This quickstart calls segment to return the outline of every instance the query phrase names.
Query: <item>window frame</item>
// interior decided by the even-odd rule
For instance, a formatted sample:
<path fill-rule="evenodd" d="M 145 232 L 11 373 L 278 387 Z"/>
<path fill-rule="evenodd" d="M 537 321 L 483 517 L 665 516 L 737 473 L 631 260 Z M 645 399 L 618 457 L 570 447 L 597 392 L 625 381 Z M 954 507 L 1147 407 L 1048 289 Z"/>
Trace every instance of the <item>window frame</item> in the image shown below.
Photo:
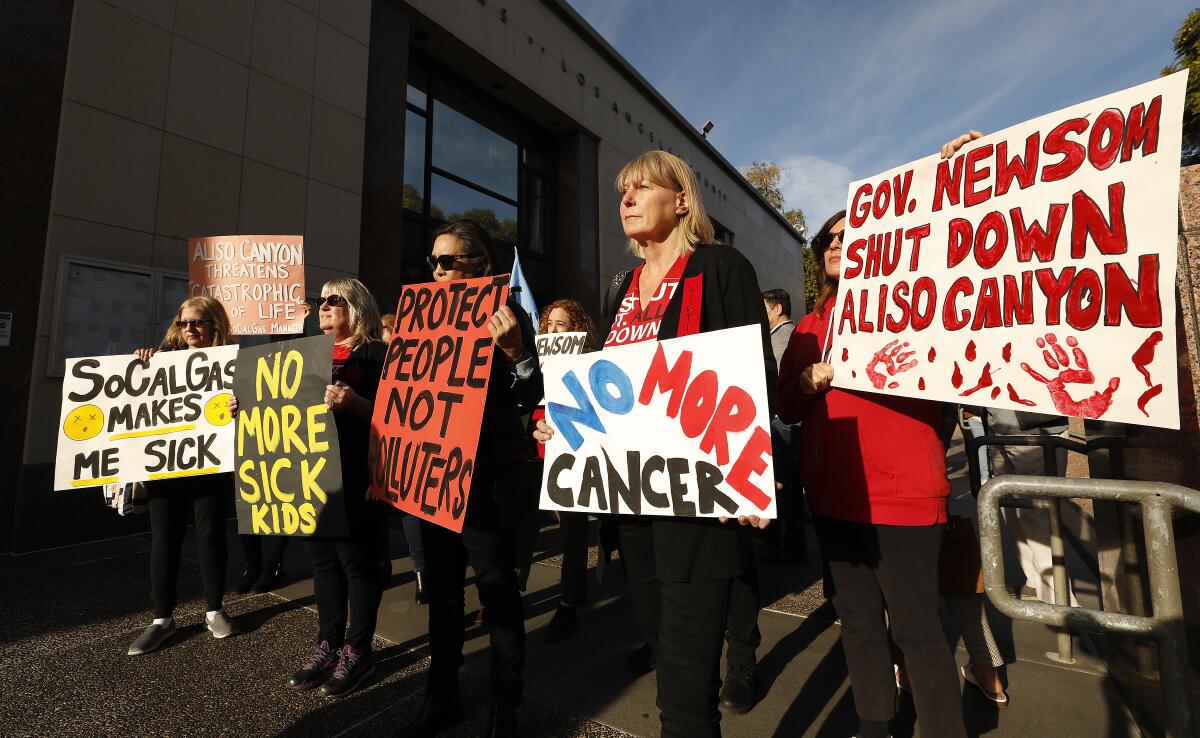
<path fill-rule="evenodd" d="M 142 324 L 142 346 L 158 346 L 155 336 L 162 318 L 159 314 L 161 297 L 165 278 L 181 279 L 187 283 L 188 275 L 180 271 L 74 254 L 60 254 L 59 259 L 54 302 L 51 317 L 51 339 L 47 354 L 46 377 L 61 378 L 65 376 L 65 362 L 69 357 L 63 356 L 65 335 L 64 316 L 70 266 L 76 265 L 119 272 L 139 274 L 151 278 L 151 289 L 148 298 L 148 308 Z"/>

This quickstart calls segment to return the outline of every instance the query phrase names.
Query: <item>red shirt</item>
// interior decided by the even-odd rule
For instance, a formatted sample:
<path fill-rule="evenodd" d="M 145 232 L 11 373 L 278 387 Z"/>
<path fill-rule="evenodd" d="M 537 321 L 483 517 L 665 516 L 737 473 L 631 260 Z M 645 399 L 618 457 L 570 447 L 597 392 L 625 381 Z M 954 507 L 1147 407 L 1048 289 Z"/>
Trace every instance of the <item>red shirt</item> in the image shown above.
<path fill-rule="evenodd" d="M 604 343 L 604 348 L 631 344 L 647 340 L 657 340 L 661 319 L 679 284 L 688 260 L 688 254 L 678 258 L 667 272 L 655 293 L 643 309 L 641 305 L 639 282 L 643 265 L 636 266 L 627 291 L 621 302 L 610 331 Z"/>
<path fill-rule="evenodd" d="M 822 361 L 834 306 L 831 298 L 822 317 L 815 310 L 798 323 L 780 365 L 778 400 L 780 418 L 788 423 L 802 422 L 797 454 L 809 505 L 814 515 L 846 521 L 899 526 L 925 526 L 946 522 L 949 485 L 946 475 L 945 450 L 937 434 L 941 419 L 941 403 L 904 397 L 831 388 L 811 396 L 800 392 L 798 377 L 807 367 Z"/>

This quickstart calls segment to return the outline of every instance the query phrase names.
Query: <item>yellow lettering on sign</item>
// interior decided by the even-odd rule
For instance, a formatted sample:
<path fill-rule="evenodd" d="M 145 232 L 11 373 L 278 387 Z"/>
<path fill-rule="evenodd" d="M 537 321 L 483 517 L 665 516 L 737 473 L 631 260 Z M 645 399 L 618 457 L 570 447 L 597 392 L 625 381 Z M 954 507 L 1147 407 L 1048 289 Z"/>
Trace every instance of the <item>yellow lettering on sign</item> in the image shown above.
<path fill-rule="evenodd" d="M 254 463 L 253 459 L 245 459 L 240 465 L 238 471 L 239 477 L 244 484 L 249 486 L 254 491 L 248 494 L 243 487 L 239 486 L 239 494 L 244 501 L 249 504 L 254 504 L 258 502 L 261 496 L 257 482 L 252 474 Z"/>
<path fill-rule="evenodd" d="M 317 416 L 323 416 L 328 412 L 328 408 L 323 404 L 317 404 L 307 408 L 306 413 L 308 446 L 310 453 L 316 454 L 325 452 L 329 450 L 328 442 L 317 438 L 318 434 L 323 434 L 326 428 L 326 423 L 319 420 Z"/>
<path fill-rule="evenodd" d="M 316 464 L 310 467 L 308 459 L 301 459 L 301 475 L 304 498 L 309 501 L 315 497 L 323 503 L 327 503 L 327 496 L 319 484 L 318 477 L 326 462 L 325 457 L 317 458 Z"/>

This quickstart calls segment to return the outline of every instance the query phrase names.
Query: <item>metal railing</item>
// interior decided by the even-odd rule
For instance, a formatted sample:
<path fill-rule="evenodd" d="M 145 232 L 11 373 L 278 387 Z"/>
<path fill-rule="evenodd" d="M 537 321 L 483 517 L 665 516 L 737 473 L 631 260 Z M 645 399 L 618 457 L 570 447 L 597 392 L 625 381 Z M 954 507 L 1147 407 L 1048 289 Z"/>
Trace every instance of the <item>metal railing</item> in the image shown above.
<path fill-rule="evenodd" d="M 1022 447 L 1040 446 L 1043 450 L 1043 469 L 1046 477 L 1057 477 L 1057 449 L 1087 454 L 1089 449 L 1088 444 L 1077 439 L 1049 434 L 975 436 L 965 427 L 965 423 L 959 423 L 962 427 L 972 494 L 978 499 L 981 486 L 981 472 L 978 449 L 989 446 Z M 1066 568 L 1066 556 L 1062 522 L 1061 499 L 1011 499 L 1003 502 L 1003 507 L 1041 509 L 1047 511 L 1055 605 L 1069 606 L 1070 592 Z M 1070 664 L 1075 663 L 1072 635 L 1064 629 L 1057 632 L 1057 652 L 1047 655 L 1061 663 Z"/>
<path fill-rule="evenodd" d="M 1186 639 L 1171 509 L 1177 507 L 1200 513 L 1200 491 L 1165 483 L 1118 480 L 1076 479 L 1004 475 L 991 480 L 982 487 L 978 500 L 981 551 L 985 592 L 999 611 L 1012 619 L 1039 622 L 1055 627 L 1154 639 L 1157 646 L 1166 735 L 1175 738 L 1194 735 L 1189 697 Z M 1152 616 L 1134 615 L 1032 601 L 1021 601 L 1006 590 L 1000 527 L 1000 507 L 1011 502 L 1054 503 L 1073 498 L 1137 503 L 1141 505 L 1150 587 Z M 1066 586 L 1059 588 L 1056 554 L 1056 603 Z M 979 438 L 980 445 L 986 445 L 988 437 Z"/>

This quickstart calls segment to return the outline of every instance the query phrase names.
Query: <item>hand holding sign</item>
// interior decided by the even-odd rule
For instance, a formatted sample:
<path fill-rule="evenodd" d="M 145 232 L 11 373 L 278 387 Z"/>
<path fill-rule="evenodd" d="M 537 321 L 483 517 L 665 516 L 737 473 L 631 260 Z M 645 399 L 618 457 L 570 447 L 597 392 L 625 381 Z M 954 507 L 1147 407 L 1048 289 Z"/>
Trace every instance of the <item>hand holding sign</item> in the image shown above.
<path fill-rule="evenodd" d="M 492 316 L 488 323 L 488 329 L 497 347 L 501 349 L 509 359 L 515 363 L 521 358 L 524 351 L 523 339 L 520 326 L 511 308 L 503 304 Z"/>
<path fill-rule="evenodd" d="M 805 394 L 815 394 L 827 388 L 834 379 L 834 369 L 829 363 L 819 362 L 809 367 L 802 372 L 800 378 L 801 391 Z"/>

